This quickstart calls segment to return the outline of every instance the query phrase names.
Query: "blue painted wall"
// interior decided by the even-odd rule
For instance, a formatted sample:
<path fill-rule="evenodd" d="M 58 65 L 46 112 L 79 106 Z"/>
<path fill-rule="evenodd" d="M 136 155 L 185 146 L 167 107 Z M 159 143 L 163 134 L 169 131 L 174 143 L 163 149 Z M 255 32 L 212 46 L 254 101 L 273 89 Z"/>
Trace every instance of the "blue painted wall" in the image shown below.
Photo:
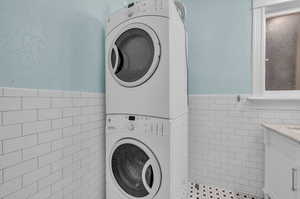
<path fill-rule="evenodd" d="M 27 0 L 0 0 L 0 86 L 12 87 L 54 89 L 71 90 L 96 91 L 104 91 L 104 26 L 107 9 L 105 0 Z"/>
<path fill-rule="evenodd" d="M 106 16 L 133 0 L 28 0 L 24 1 L 18 0 L 0 0 L 0 86 L 55 89 L 73 90 L 104 91 L 104 25 Z M 190 69 L 189 76 L 190 94 L 216 94 L 251 93 L 251 0 L 183 0 L 188 8 L 187 29 L 189 33 L 189 51 Z"/>
<path fill-rule="evenodd" d="M 109 9 L 109 13 L 111 13 L 115 12 L 120 9 L 124 7 L 129 4 L 129 3 L 139 1 L 137 0 L 107 0 L 108 7 Z"/>
<path fill-rule="evenodd" d="M 188 12 L 186 24 L 189 35 L 189 60 L 190 64 L 189 77 L 189 94 L 226 94 L 247 93 L 251 93 L 251 36 L 252 16 L 251 11 L 252 7 L 251 0 L 181 0 L 185 3 Z M 110 11 L 114 11 L 130 2 L 130 0 L 114 0 L 109 2 Z"/>
<path fill-rule="evenodd" d="M 190 63 L 189 80 L 189 90 L 190 94 L 214 94 L 251 93 L 251 26 L 252 22 L 251 5 L 251 0 L 183 0 L 188 9 L 187 24 L 187 29 L 189 33 L 189 59 Z"/>

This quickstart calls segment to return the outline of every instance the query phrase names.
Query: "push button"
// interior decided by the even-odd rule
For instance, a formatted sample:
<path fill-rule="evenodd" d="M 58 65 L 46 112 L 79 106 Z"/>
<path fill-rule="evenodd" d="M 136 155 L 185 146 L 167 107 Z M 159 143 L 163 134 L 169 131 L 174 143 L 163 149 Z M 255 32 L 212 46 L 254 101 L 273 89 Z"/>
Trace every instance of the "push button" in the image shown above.
<path fill-rule="evenodd" d="M 135 128 L 134 124 L 129 124 L 128 127 L 129 132 L 130 131 L 134 131 L 135 129 Z"/>
<path fill-rule="evenodd" d="M 154 126 L 152 122 L 150 128 L 150 134 L 153 134 L 154 130 Z"/>
<path fill-rule="evenodd" d="M 129 12 L 128 15 L 128 17 L 132 17 L 134 14 L 134 12 Z"/>
<path fill-rule="evenodd" d="M 159 132 L 162 137 L 164 134 L 164 125 L 162 123 L 160 126 L 160 132 Z"/>
<path fill-rule="evenodd" d="M 159 124 L 156 124 L 156 135 L 159 136 Z"/>

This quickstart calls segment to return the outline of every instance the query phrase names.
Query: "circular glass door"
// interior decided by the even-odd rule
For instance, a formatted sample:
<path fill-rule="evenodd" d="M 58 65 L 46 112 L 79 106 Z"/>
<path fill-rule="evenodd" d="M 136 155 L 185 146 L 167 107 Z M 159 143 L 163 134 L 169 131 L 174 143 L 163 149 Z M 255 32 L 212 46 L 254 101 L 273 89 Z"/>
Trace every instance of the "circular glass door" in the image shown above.
<path fill-rule="evenodd" d="M 117 186 L 119 187 L 120 191 L 128 197 L 133 199 L 138 198 L 149 199 L 154 197 L 158 191 L 160 186 L 161 180 L 161 172 L 159 164 L 153 153 L 142 143 L 136 140 L 132 139 L 124 139 L 117 143 L 112 152 L 111 159 L 111 167 L 112 175 L 114 179 Z"/>
<path fill-rule="evenodd" d="M 126 87 L 135 87 L 140 85 L 146 82 L 152 76 L 156 69 L 159 63 L 160 57 L 160 45 L 157 36 L 153 30 L 149 27 L 143 24 L 137 23 L 128 26 L 119 33 L 113 43 L 109 51 L 109 67 L 112 74 L 119 84 Z"/>

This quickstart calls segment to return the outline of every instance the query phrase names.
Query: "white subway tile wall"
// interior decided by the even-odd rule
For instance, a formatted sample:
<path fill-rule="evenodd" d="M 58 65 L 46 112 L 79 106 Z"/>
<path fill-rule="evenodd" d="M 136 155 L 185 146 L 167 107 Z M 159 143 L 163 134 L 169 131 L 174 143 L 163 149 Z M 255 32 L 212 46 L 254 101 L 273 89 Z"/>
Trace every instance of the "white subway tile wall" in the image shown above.
<path fill-rule="evenodd" d="M 105 124 L 105 114 L 104 95 L 100 93 L 96 93 L 61 91 L 55 91 L 31 89 L 5 88 L 0 88 L 0 199 L 60 199 L 64 198 L 83 199 L 104 199 L 105 189 L 105 176 L 104 172 L 105 162 L 105 138 L 104 134 Z"/>
<path fill-rule="evenodd" d="M 261 126 L 263 122 L 271 123 L 292 124 L 300 124 L 300 103 L 296 101 L 252 101 L 247 99 L 247 96 L 241 96 L 241 100 L 239 103 L 237 95 L 216 95 L 198 96 L 190 96 L 190 175 L 191 181 L 199 184 L 223 187 L 231 191 L 254 194 L 258 196 L 262 196 L 264 169 L 264 143 L 263 130 Z"/>
<path fill-rule="evenodd" d="M 104 134 L 105 122 L 105 115 L 104 94 L 94 93 L 40 90 L 34 89 L 0 88 L 0 199 L 46 198 L 51 199 L 69 198 L 78 199 L 104 199 L 105 187 L 105 138 Z M 264 168 L 264 155 L 262 122 L 289 124 L 300 124 L 300 104 L 296 102 L 247 101 L 244 95 L 239 103 L 236 95 L 200 95 L 198 96 L 190 96 L 190 180 L 195 183 L 220 187 L 234 191 L 262 196 Z"/>

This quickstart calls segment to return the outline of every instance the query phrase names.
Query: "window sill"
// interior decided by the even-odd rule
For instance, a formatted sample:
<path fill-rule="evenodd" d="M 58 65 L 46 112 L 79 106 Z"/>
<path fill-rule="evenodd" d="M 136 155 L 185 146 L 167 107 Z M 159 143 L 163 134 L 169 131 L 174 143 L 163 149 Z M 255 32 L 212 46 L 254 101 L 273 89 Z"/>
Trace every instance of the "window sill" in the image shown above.
<path fill-rule="evenodd" d="M 294 96 L 290 97 L 282 96 L 251 96 L 247 98 L 247 100 L 252 101 L 300 101 L 300 96 Z"/>

